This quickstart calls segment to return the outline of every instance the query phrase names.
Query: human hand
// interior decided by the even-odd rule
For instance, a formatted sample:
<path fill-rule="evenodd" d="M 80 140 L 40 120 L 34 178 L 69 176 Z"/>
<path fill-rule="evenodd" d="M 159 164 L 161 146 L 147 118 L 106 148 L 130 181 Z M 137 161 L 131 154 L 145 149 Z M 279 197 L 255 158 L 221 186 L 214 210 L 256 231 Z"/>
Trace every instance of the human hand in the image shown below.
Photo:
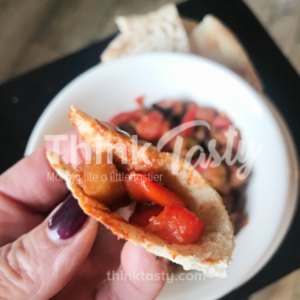
<path fill-rule="evenodd" d="M 47 181 L 47 173 L 54 173 L 45 156 L 47 145 L 43 145 L 31 155 L 23 159 L 0 176 L 0 299 L 28 299 L 35 300 L 50 299 L 111 299 L 150 300 L 156 297 L 164 285 L 164 275 L 160 276 L 158 280 L 135 279 L 132 275 L 140 273 L 163 274 L 167 271 L 164 262 L 145 250 L 130 243 L 119 240 L 110 232 L 92 218 L 86 216 L 79 207 L 76 201 L 72 196 L 68 196 L 67 200 L 61 204 L 68 194 L 64 181 Z M 127 273 L 126 280 L 111 281 L 107 280 L 107 273 L 114 271 L 121 276 Z M 61 143 L 64 150 L 69 149 L 67 143 Z"/>

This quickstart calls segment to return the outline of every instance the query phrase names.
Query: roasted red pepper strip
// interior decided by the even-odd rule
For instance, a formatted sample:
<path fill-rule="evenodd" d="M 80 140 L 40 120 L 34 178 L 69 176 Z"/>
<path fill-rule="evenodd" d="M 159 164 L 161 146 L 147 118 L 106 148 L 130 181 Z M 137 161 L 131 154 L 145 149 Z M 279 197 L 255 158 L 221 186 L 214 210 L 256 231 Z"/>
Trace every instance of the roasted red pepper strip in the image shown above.
<path fill-rule="evenodd" d="M 219 115 L 215 117 L 214 118 L 212 121 L 212 127 L 221 128 L 226 128 L 233 124 L 232 123 L 227 117 L 224 117 Z"/>
<path fill-rule="evenodd" d="M 145 193 L 144 192 L 143 179 L 147 180 L 149 179 L 145 176 L 141 174 L 137 174 L 134 172 L 130 172 L 130 173 L 126 175 L 124 182 L 125 183 L 125 187 L 131 199 L 139 203 L 143 203 L 148 201 L 149 200 Z"/>
<path fill-rule="evenodd" d="M 140 96 L 136 98 L 136 102 L 139 106 L 143 107 L 144 105 L 144 96 Z"/>
<path fill-rule="evenodd" d="M 182 123 L 180 124 L 184 124 L 195 120 L 196 118 L 196 113 L 198 109 L 199 108 L 195 105 L 191 105 L 188 109 L 182 120 Z M 181 134 L 182 137 L 187 137 L 191 135 L 194 129 L 194 125 L 193 127 L 190 127 L 182 131 Z"/>
<path fill-rule="evenodd" d="M 207 107 L 198 107 L 197 110 L 196 115 L 196 119 L 199 120 L 208 122 L 210 125 L 212 121 L 217 114 L 217 111 L 215 109 Z"/>
<path fill-rule="evenodd" d="M 149 224 L 146 229 L 157 234 L 160 238 L 167 242 L 171 243 L 184 245 L 196 243 L 199 239 L 199 238 L 205 227 L 203 221 L 198 218 L 195 214 L 191 212 L 187 209 L 181 206 L 173 205 L 167 205 L 162 212 L 156 217 L 151 217 Z"/>
<path fill-rule="evenodd" d="M 171 191 L 160 185 L 150 180 L 147 176 L 133 172 L 130 172 L 125 178 L 125 186 L 132 200 L 139 202 L 143 202 L 150 201 L 154 203 L 159 205 L 164 206 L 172 204 L 176 205 L 185 206 L 185 201 Z"/>
<path fill-rule="evenodd" d="M 159 139 L 165 133 L 169 130 L 169 122 L 165 120 L 163 115 L 159 112 L 156 110 L 152 110 L 149 114 L 145 116 L 137 123 L 135 128 L 138 135 L 142 138 L 146 140 L 151 141 Z"/>
<path fill-rule="evenodd" d="M 162 206 L 158 205 L 153 205 L 152 207 L 144 209 L 138 206 L 137 205 L 136 209 L 129 219 L 129 222 L 136 225 L 143 227 L 146 227 L 149 223 L 150 218 L 154 216 L 156 217 L 157 216 L 162 212 L 164 208 Z"/>
<path fill-rule="evenodd" d="M 110 122 L 118 126 L 122 124 L 125 124 L 132 120 L 135 121 L 139 121 L 145 113 L 144 111 L 140 110 L 134 110 L 136 111 L 128 112 L 121 113 L 117 115 L 110 120 Z"/>

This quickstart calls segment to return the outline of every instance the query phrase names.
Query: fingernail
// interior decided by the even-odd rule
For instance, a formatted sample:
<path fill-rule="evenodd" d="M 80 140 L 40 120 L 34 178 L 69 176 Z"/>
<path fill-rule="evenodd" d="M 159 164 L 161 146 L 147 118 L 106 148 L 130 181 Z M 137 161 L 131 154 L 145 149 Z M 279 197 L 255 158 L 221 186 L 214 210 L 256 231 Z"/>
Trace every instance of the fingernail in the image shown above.
<path fill-rule="evenodd" d="M 162 266 L 165 268 L 165 272 L 168 272 L 168 264 L 169 264 L 167 259 L 163 257 L 156 256 L 156 259 L 161 262 Z"/>
<path fill-rule="evenodd" d="M 88 217 L 82 210 L 79 205 L 77 200 L 71 194 L 65 201 L 59 209 L 48 222 L 48 227 L 50 235 L 53 240 L 58 240 L 56 239 L 64 240 L 68 239 L 77 233 L 82 227 L 86 221 Z"/>

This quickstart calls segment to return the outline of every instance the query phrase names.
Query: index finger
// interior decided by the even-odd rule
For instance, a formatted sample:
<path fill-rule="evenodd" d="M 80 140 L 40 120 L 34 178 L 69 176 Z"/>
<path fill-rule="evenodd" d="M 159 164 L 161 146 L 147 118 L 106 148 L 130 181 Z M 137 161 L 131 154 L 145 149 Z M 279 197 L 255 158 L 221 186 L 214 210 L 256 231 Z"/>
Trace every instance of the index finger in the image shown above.
<path fill-rule="evenodd" d="M 51 149 L 52 144 L 45 143 L 30 155 L 21 160 L 5 172 L 0 177 L 0 192 L 12 200 L 17 202 L 32 210 L 43 213 L 49 212 L 51 210 L 61 201 L 67 193 L 67 189 L 63 180 L 58 177 L 50 165 L 46 157 L 46 151 Z M 68 141 L 60 143 L 60 151 L 65 157 L 69 156 L 70 146 L 70 136 L 75 134 L 78 135 L 77 131 L 73 130 L 64 134 L 68 136 Z M 79 162 L 83 160 L 82 156 L 78 153 Z M 78 143 L 81 141 L 77 138 Z"/>

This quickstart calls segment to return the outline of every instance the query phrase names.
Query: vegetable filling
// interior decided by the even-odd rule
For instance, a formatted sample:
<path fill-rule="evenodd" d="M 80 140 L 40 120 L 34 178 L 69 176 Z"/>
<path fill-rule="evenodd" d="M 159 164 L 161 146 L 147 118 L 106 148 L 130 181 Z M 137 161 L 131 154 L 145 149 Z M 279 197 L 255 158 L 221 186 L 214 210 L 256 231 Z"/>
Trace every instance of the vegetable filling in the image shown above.
<path fill-rule="evenodd" d="M 112 210 L 116 210 L 121 207 L 128 205 L 131 201 L 136 202 L 135 210 L 129 219 L 129 223 L 138 226 L 143 227 L 145 231 L 154 233 L 163 240 L 169 243 L 185 245 L 197 243 L 205 227 L 203 221 L 199 219 L 196 215 L 187 209 L 185 201 L 179 196 L 165 187 L 163 182 L 151 180 L 148 176 L 133 171 L 125 173 L 125 176 L 121 176 L 121 172 L 117 169 L 116 165 L 107 159 L 106 152 L 101 155 L 101 163 L 97 163 L 96 155 L 92 158 L 90 163 L 84 162 L 78 166 L 74 172 L 75 177 L 78 184 L 86 195 L 106 205 Z"/>

